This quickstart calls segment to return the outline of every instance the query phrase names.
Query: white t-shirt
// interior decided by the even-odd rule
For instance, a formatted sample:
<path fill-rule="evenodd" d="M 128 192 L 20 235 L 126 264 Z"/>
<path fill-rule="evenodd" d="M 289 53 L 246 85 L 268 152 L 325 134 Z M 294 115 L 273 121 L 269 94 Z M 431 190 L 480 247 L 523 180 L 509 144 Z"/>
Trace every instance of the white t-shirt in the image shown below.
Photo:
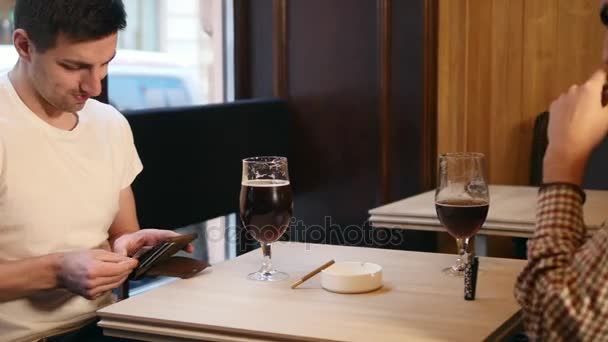
<path fill-rule="evenodd" d="M 72 131 L 61 130 L 46 123 L 31 111 L 22 101 L 11 84 L 7 74 L 0 76 L 0 260 L 16 260 L 53 253 L 96 248 L 107 240 L 109 228 L 118 210 L 119 192 L 130 185 L 142 168 L 127 120 L 114 108 L 94 100 L 88 100 L 85 106 L 78 114 L 79 122 Z M 94 317 L 95 311 L 112 300 L 110 295 L 91 301 L 64 290 L 41 291 L 29 297 L 0 303 L 0 341 L 31 340 L 46 332 L 57 331 Z"/>

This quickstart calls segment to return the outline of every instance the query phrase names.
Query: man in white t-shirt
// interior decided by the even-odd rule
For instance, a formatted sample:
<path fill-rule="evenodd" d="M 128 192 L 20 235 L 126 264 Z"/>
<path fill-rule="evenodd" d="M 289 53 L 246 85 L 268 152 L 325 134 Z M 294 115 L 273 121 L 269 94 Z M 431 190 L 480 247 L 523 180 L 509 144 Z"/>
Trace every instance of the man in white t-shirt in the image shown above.
<path fill-rule="evenodd" d="M 101 80 L 106 76 L 108 64 L 115 55 L 118 31 L 127 26 L 122 0 L 16 0 L 14 43 L 20 60 L 9 73 L 0 76 L 0 341 L 31 341 L 75 331 L 94 322 L 96 310 L 112 301 L 111 290 L 121 285 L 138 263 L 128 256 L 144 245 L 153 245 L 177 233 L 169 231 L 148 229 L 140 230 L 136 215 L 134 198 L 130 185 L 142 168 L 127 120 L 112 107 L 91 99 L 102 92 Z M 92 336 L 78 334 L 77 340 L 93 340 Z"/>

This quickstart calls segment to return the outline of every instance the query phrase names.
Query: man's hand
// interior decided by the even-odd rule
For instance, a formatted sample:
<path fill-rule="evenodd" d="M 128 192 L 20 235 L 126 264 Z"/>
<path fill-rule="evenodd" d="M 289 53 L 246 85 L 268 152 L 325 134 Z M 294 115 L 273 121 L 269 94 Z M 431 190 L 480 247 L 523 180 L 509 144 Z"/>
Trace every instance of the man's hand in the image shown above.
<path fill-rule="evenodd" d="M 126 280 L 128 276 L 138 263 L 135 259 L 129 258 L 101 249 L 88 250 L 66 253 L 60 256 L 58 275 L 58 285 L 86 298 L 91 300 L 100 296 L 106 292 L 118 287 Z"/>
<path fill-rule="evenodd" d="M 608 130 L 608 108 L 602 107 L 601 102 L 603 86 L 606 82 L 606 72 L 598 69 L 587 82 L 579 86 L 573 85 L 567 93 L 563 94 L 550 105 L 550 116 L 548 128 L 548 137 L 549 143 L 545 154 L 543 172 L 543 182 L 568 182 L 580 185 L 584 174 L 584 170 L 588 159 L 592 151 L 604 138 Z"/>
<path fill-rule="evenodd" d="M 125 234 L 116 239 L 113 244 L 113 251 L 118 254 L 124 256 L 131 256 L 139 249 L 144 246 L 154 246 L 172 237 L 179 236 L 180 234 L 169 230 L 149 229 L 143 229 L 133 233 Z M 190 243 L 185 249 L 188 253 L 192 253 L 194 249 Z"/>

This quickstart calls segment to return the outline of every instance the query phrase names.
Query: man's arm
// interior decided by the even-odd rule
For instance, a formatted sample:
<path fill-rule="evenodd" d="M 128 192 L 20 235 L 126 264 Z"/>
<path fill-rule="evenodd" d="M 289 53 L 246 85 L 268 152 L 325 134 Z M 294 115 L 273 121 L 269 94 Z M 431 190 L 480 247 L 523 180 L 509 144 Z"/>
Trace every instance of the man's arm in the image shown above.
<path fill-rule="evenodd" d="M 109 240 L 111 245 L 113 245 L 116 239 L 123 235 L 133 233 L 139 231 L 140 229 L 137 217 L 135 199 L 131 187 L 129 186 L 121 191 L 119 197 L 119 209 L 109 230 Z"/>
<path fill-rule="evenodd" d="M 170 230 L 148 229 L 140 229 L 137 217 L 135 199 L 130 186 L 121 191 L 119 202 L 119 210 L 111 226 L 109 234 L 109 238 L 113 251 L 123 256 L 131 256 L 140 248 L 144 246 L 153 246 L 172 237 L 180 235 Z M 185 249 L 189 252 L 193 252 L 193 247 L 189 244 Z"/>
<path fill-rule="evenodd" d="M 137 261 L 100 249 L 94 250 L 85 250 L 66 253 L 57 253 L 14 261 L 6 261 L 0 262 L 0 302 L 12 300 L 28 296 L 40 290 L 63 288 L 89 299 L 93 299 L 107 291 L 117 287 L 123 282 L 137 265 Z"/>
<path fill-rule="evenodd" d="M 608 300 L 608 270 L 605 266 L 608 262 L 608 231 L 602 230 L 595 233 L 592 238 L 586 241 L 586 231 L 583 220 L 582 201 L 581 195 L 571 187 L 563 185 L 555 185 L 544 188 L 540 193 L 537 208 L 537 222 L 534 237 L 528 241 L 528 264 L 517 280 L 515 295 L 522 307 L 526 331 L 533 340 L 595 340 L 605 335 L 608 331 L 608 311 L 604 309 Z"/>
<path fill-rule="evenodd" d="M 132 270 L 138 264 L 135 260 L 101 249 L 85 250 L 68 253 L 57 253 L 15 261 L 0 261 L 0 302 L 28 296 L 38 291 L 56 288 L 65 288 L 88 299 L 93 299 L 97 296 L 117 287 L 124 282 Z M 110 229 L 110 241 L 114 241 L 119 236 L 139 230 L 136 216 L 132 191 L 129 187 L 121 192 L 119 201 L 120 209 Z"/>
<path fill-rule="evenodd" d="M 0 262 L 0 272 L 3 276 L 0 279 L 0 302 L 6 301 L 26 296 L 38 291 L 58 287 L 57 275 L 59 270 L 60 258 L 60 254 L 53 254 L 44 256 L 32 258 L 16 261 Z"/>
<path fill-rule="evenodd" d="M 605 71 L 598 71 L 584 85 L 574 86 L 551 105 L 548 131 L 549 143 L 543 165 L 543 182 L 555 184 L 546 186 L 540 192 L 537 207 L 537 221 L 534 236 L 528 243 L 528 264 L 519 277 L 515 289 L 515 295 L 522 307 L 526 331 L 533 340 L 593 340 L 606 336 L 608 330 L 608 276 L 608 230 L 600 230 L 587 242 L 582 210 L 583 198 L 577 187 L 582 183 L 586 163 L 593 148 L 603 140 L 608 130 L 608 109 L 601 107 L 602 87 L 606 81 Z"/>

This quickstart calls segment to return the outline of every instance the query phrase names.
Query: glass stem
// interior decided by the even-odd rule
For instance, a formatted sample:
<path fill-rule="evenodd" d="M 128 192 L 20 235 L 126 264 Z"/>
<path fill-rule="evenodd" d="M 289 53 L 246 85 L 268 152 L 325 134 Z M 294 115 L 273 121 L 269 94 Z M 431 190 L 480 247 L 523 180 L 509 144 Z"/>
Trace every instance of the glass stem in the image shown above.
<path fill-rule="evenodd" d="M 260 271 L 262 274 L 271 273 L 272 269 L 271 253 L 271 244 L 267 243 L 261 243 L 261 246 L 263 254 L 263 260 L 262 267 Z"/>
<path fill-rule="evenodd" d="M 468 251 L 469 242 L 470 238 L 456 238 L 457 247 L 458 251 L 458 257 L 457 264 L 458 270 L 463 270 L 465 269 Z"/>

